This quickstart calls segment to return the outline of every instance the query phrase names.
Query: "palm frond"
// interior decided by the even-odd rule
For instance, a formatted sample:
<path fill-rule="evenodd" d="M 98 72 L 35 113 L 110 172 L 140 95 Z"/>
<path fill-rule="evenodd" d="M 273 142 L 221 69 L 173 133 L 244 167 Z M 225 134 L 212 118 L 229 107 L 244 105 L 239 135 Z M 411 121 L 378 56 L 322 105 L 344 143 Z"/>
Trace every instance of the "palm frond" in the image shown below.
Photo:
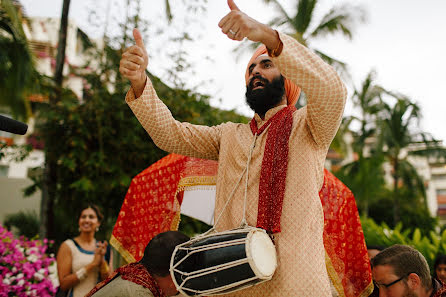
<path fill-rule="evenodd" d="M 293 24 L 296 31 L 301 33 L 303 36 L 306 33 L 313 19 L 313 14 L 315 6 L 316 6 L 317 0 L 298 0 L 297 7 L 297 13 L 295 17 L 293 19 Z"/>
<path fill-rule="evenodd" d="M 318 37 L 322 37 L 330 34 L 341 33 L 349 39 L 351 40 L 353 36 L 353 29 L 356 23 L 365 21 L 365 14 L 363 9 L 359 7 L 355 6 L 347 5 L 342 6 L 334 7 L 324 16 L 319 24 L 309 35 L 310 36 L 315 38 Z"/>
<path fill-rule="evenodd" d="M 292 19 L 291 18 L 288 14 L 284 8 L 279 2 L 280 1 L 274 0 L 265 0 L 263 1 L 267 4 L 272 3 L 278 8 L 279 12 L 279 13 L 281 17 L 282 18 L 286 20 L 286 22 L 292 23 Z"/>
<path fill-rule="evenodd" d="M 286 24 L 289 24 L 288 20 L 286 18 L 280 16 L 273 18 L 268 24 L 272 27 L 281 27 Z"/>
<path fill-rule="evenodd" d="M 166 16 L 168 20 L 169 24 L 172 21 L 173 17 L 169 0 L 165 0 L 165 10 Z"/>
<path fill-rule="evenodd" d="M 14 117 L 20 119 L 25 119 L 29 116 L 31 111 L 29 102 L 25 99 L 27 89 L 28 91 L 34 70 L 34 63 L 32 53 L 28 46 L 27 40 L 22 27 L 21 13 L 19 13 L 18 8 L 14 3 L 9 0 L 2 0 L 0 8 L 1 13 L 0 26 L 5 31 L 0 31 L 0 47 L 3 49 L 0 53 L 0 76 L 4 78 L 0 82 L 0 104 L 9 108 Z M 8 34 L 1 34 L 6 32 Z"/>
<path fill-rule="evenodd" d="M 386 90 L 380 86 L 375 84 L 375 78 L 376 74 L 373 70 L 368 73 L 366 77 L 362 83 L 360 89 L 355 89 L 353 95 L 353 102 L 354 106 L 359 107 L 361 110 L 364 116 L 369 115 L 375 116 L 382 108 L 382 94 L 386 92 Z"/>
<path fill-rule="evenodd" d="M 352 81 L 351 75 L 350 75 L 348 71 L 348 67 L 346 63 L 329 56 L 319 50 L 313 49 L 316 54 L 318 55 L 326 62 L 330 65 L 334 67 L 343 78 L 348 81 Z"/>
<path fill-rule="evenodd" d="M 398 176 L 399 176 L 406 187 L 408 188 L 409 192 L 415 194 L 415 198 L 418 195 L 426 199 L 426 193 L 423 179 L 418 173 L 416 169 L 409 161 L 405 160 L 400 160 L 398 172 Z"/>
<path fill-rule="evenodd" d="M 261 44 L 259 43 L 255 43 L 245 39 L 244 41 L 243 41 L 236 47 L 232 50 L 236 55 L 236 59 L 238 62 L 244 52 L 254 52 L 256 48 Z"/>

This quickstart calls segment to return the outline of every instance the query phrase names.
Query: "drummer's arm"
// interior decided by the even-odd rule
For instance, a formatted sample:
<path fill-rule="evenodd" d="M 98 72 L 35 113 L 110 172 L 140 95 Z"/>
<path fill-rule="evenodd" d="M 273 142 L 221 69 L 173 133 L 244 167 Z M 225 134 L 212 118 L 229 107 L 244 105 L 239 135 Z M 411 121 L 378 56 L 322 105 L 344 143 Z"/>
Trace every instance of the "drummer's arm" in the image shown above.
<path fill-rule="evenodd" d="M 191 156 L 201 158 L 217 160 L 220 146 L 221 129 L 224 124 L 211 127 L 180 122 L 174 119 L 170 111 L 164 103 L 159 99 L 151 81 L 147 78 L 146 84 L 140 97 L 136 99 L 133 89 L 130 89 L 126 97 L 126 101 L 136 117 L 158 147 L 168 152 Z"/>

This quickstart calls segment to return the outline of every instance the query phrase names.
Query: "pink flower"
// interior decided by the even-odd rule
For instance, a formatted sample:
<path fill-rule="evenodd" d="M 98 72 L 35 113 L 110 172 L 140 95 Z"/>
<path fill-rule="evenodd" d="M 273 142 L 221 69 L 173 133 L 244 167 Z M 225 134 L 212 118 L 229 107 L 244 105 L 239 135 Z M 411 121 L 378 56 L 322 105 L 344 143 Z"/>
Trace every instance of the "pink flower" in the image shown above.
<path fill-rule="evenodd" d="M 52 244 L 52 241 L 45 240 L 29 240 L 23 237 L 18 238 L 14 238 L 13 234 L 0 225 L 0 297 L 7 296 L 53 296 L 56 290 L 50 279 L 56 277 L 54 269 L 50 273 L 49 267 L 55 264 L 54 255 L 46 255 L 48 244 Z"/>

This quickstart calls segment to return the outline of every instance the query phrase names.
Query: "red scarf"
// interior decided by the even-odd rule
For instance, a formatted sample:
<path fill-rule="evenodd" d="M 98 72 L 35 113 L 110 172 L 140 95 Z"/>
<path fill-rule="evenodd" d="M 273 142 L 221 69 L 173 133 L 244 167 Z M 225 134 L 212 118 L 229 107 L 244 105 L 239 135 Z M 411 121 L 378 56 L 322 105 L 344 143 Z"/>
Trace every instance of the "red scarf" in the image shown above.
<path fill-rule="evenodd" d="M 293 106 L 288 106 L 278 112 L 259 128 L 254 118 L 252 119 L 250 124 L 251 130 L 254 135 L 259 135 L 270 126 L 266 141 L 264 154 L 262 162 L 259 189 L 258 215 L 257 218 L 257 227 L 265 229 L 267 232 L 274 233 L 280 232 L 280 219 L 282 211 L 288 161 L 289 139 L 291 132 L 293 120 L 293 112 L 297 109 Z"/>
<path fill-rule="evenodd" d="M 116 277 L 120 275 L 122 279 L 127 280 L 142 286 L 149 289 L 155 297 L 163 297 L 165 296 L 154 279 L 142 264 L 136 263 L 131 263 L 119 268 L 113 272 L 113 274 L 103 281 L 97 284 L 85 297 L 90 297 L 99 290 L 110 282 Z"/>
<path fill-rule="evenodd" d="M 431 295 L 431 296 L 436 297 L 441 297 L 446 296 L 446 289 L 445 284 L 441 281 L 437 281 L 437 280 L 433 278 L 433 291 Z"/>

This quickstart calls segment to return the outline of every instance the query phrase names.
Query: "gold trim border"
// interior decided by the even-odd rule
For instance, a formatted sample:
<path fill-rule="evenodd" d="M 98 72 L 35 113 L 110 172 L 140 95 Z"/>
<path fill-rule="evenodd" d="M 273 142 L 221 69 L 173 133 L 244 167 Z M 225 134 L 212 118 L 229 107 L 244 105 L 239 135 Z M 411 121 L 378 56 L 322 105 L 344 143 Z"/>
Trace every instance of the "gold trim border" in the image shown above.
<path fill-rule="evenodd" d="M 187 187 L 198 186 L 211 186 L 216 184 L 216 176 L 190 176 L 181 179 L 178 184 L 177 189 L 175 193 L 174 199 L 175 209 L 182 209 L 178 201 L 177 197 L 178 193 L 185 190 Z M 121 255 L 127 263 L 132 263 L 137 261 L 128 250 L 124 248 L 117 238 L 112 235 L 111 234 L 110 243 Z M 179 225 L 181 218 L 181 210 L 174 215 L 174 216 L 170 225 L 170 231 L 178 230 Z"/>
<path fill-rule="evenodd" d="M 111 235 L 110 242 L 111 245 L 117 250 L 127 263 L 131 263 L 136 262 L 136 260 L 128 250 L 124 248 L 117 238 L 114 237 L 114 235 Z"/>
<path fill-rule="evenodd" d="M 190 176 L 180 179 L 180 180 L 178 184 L 175 196 L 180 192 L 185 190 L 185 188 L 194 186 L 205 185 L 209 186 L 216 185 L 216 176 Z"/>
<path fill-rule="evenodd" d="M 332 263 L 330 258 L 327 253 L 326 251 L 325 253 L 325 259 L 327 271 L 332 282 L 334 287 L 338 293 L 340 297 L 346 297 L 343 286 L 342 287 L 342 282 L 337 273 Z M 367 286 L 357 297 L 366 297 L 370 295 L 373 291 L 373 283 L 371 280 L 370 282 Z"/>
<path fill-rule="evenodd" d="M 337 292 L 339 296 L 340 297 L 346 297 L 342 283 L 342 282 L 337 273 L 327 252 L 325 250 L 325 258 L 326 268 L 333 285 Z"/>

